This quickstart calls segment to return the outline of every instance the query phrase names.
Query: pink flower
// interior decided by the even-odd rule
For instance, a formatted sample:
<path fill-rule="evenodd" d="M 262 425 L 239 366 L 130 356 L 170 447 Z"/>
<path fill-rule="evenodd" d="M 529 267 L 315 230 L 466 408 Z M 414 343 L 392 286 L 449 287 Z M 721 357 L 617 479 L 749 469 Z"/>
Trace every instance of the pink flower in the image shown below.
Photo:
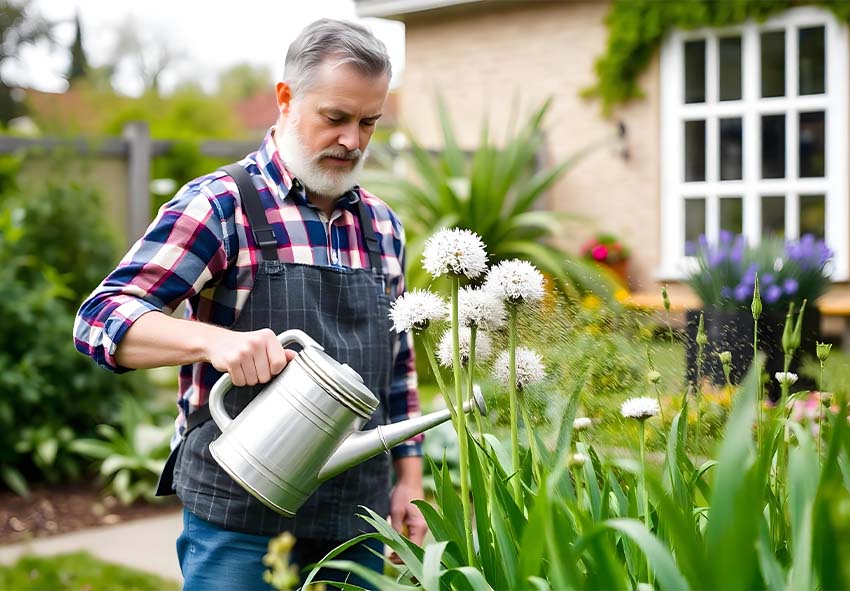
<path fill-rule="evenodd" d="M 591 250 L 591 254 L 594 259 L 598 261 L 603 261 L 607 259 L 608 253 L 608 248 L 604 245 L 601 244 L 597 245 Z"/>

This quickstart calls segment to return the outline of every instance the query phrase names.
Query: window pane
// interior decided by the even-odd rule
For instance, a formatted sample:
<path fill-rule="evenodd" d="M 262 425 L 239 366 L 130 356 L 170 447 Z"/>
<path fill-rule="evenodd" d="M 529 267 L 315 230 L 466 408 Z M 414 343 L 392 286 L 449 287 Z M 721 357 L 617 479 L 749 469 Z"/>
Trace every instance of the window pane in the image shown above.
<path fill-rule="evenodd" d="M 690 198 L 685 200 L 685 256 L 691 256 L 695 255 L 698 247 L 700 237 L 706 234 L 706 223 L 705 198 Z"/>
<path fill-rule="evenodd" d="M 800 212 L 799 216 L 800 232 L 801 237 L 807 234 L 811 234 L 820 239 L 824 239 L 825 235 L 825 195 L 800 195 Z"/>
<path fill-rule="evenodd" d="M 825 75 L 826 65 L 825 42 L 825 27 L 815 27 L 799 29 L 799 95 L 816 94 L 821 94 L 825 92 Z"/>
<path fill-rule="evenodd" d="M 761 97 L 776 97 L 785 95 L 785 31 L 776 31 L 774 32 L 766 32 L 761 34 Z"/>
<path fill-rule="evenodd" d="M 822 110 L 817 112 L 799 113 L 799 151 L 800 177 L 825 177 L 825 114 Z"/>
<path fill-rule="evenodd" d="M 766 115 L 761 117 L 761 142 L 762 146 L 761 159 L 762 179 L 785 178 L 785 114 L 778 115 Z"/>
<path fill-rule="evenodd" d="M 742 179 L 742 122 L 741 118 L 731 118 L 727 119 L 720 119 L 720 139 L 719 148 L 720 152 L 719 156 L 720 166 L 720 180 L 738 180 Z"/>
<path fill-rule="evenodd" d="M 690 182 L 705 181 L 705 159 L 706 128 L 704 119 L 699 121 L 685 121 L 685 181 Z"/>
<path fill-rule="evenodd" d="M 685 103 L 698 103 L 705 102 L 705 62 L 706 44 L 705 40 L 685 41 Z"/>
<path fill-rule="evenodd" d="M 720 230 L 730 232 L 733 234 L 741 234 L 743 227 L 743 203 L 741 197 L 722 197 L 719 201 Z"/>
<path fill-rule="evenodd" d="M 719 74 L 720 78 L 719 85 L 719 100 L 723 101 L 728 100 L 738 100 L 742 98 L 741 42 L 741 37 L 726 37 L 719 39 Z"/>
<path fill-rule="evenodd" d="M 776 237 L 784 238 L 785 234 L 785 196 L 764 196 L 762 199 L 762 238 Z"/>

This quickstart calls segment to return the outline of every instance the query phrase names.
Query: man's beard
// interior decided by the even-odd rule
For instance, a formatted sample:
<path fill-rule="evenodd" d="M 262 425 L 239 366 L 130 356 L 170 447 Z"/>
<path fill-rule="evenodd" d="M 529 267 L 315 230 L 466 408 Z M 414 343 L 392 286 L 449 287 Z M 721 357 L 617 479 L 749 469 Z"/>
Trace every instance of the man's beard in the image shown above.
<path fill-rule="evenodd" d="M 276 144 L 290 173 L 300 180 L 310 193 L 323 198 L 337 199 L 356 184 L 357 179 L 363 168 L 365 156 L 359 149 L 348 151 L 341 146 L 324 150 L 315 155 L 310 154 L 306 151 L 296 120 L 288 119 L 278 131 Z M 350 170 L 336 170 L 322 166 L 321 161 L 325 156 L 351 160 L 355 163 Z"/>

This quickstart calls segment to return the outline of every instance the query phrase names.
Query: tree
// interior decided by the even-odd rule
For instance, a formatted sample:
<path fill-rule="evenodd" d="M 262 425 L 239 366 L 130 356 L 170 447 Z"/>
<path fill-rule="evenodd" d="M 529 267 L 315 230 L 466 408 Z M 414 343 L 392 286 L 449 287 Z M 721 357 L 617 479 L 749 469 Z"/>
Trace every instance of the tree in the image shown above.
<path fill-rule="evenodd" d="M 232 66 L 220 73 L 218 84 L 220 96 L 234 101 L 243 100 L 251 97 L 263 90 L 271 90 L 273 81 L 271 73 L 268 67 L 243 63 Z"/>
<path fill-rule="evenodd" d="M 42 40 L 52 41 L 51 24 L 38 14 L 30 14 L 29 6 L 31 0 L 0 0 L 0 73 L 7 61 L 14 61 L 20 56 L 22 46 L 34 44 Z M 6 124 L 12 119 L 23 114 L 23 105 L 14 99 L 13 94 L 14 83 L 0 74 L 0 123 Z"/>
<path fill-rule="evenodd" d="M 140 34 L 137 24 L 130 15 L 124 22 L 119 31 L 118 42 L 114 50 L 111 62 L 116 71 L 123 66 L 128 68 L 142 80 L 144 93 L 159 94 L 161 77 L 164 72 L 184 58 L 183 53 L 172 46 L 165 38 L 158 36 L 156 38 L 144 37 Z"/>
<path fill-rule="evenodd" d="M 83 45 L 81 25 L 78 12 L 75 16 L 75 38 L 70 50 L 71 54 L 71 63 L 67 77 L 68 81 L 72 83 L 77 80 L 82 79 L 87 77 L 89 73 L 89 66 Z"/>

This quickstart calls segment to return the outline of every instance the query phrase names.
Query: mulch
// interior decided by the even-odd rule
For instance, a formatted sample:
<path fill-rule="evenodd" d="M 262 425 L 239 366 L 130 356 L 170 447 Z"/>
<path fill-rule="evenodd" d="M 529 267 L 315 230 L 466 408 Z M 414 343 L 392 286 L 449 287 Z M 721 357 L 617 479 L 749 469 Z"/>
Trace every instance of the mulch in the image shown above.
<path fill-rule="evenodd" d="M 0 545 L 21 542 L 26 540 L 73 532 L 82 529 L 111 525 L 141 518 L 161 515 L 178 510 L 180 506 L 176 497 L 166 497 L 163 502 L 138 501 L 126 507 L 113 496 L 105 495 L 99 486 L 91 481 L 58 485 L 39 484 L 31 486 L 29 497 L 23 497 L 6 490 L 0 490 Z"/>

